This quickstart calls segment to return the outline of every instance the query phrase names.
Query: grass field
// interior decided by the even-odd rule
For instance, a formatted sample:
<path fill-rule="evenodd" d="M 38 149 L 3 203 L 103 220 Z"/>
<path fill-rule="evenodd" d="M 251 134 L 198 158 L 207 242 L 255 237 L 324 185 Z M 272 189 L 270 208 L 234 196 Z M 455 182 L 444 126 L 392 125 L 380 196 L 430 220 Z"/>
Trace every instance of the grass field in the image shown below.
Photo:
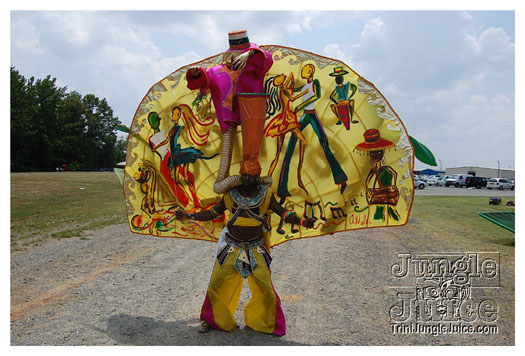
<path fill-rule="evenodd" d="M 428 196 L 416 196 L 413 207 L 411 217 L 416 222 L 414 228 L 422 230 L 426 233 L 437 235 L 445 239 L 451 239 L 460 240 L 469 239 L 471 243 L 492 241 L 492 242 L 508 246 L 514 246 L 514 233 L 510 232 L 499 226 L 484 219 L 479 216 L 479 212 L 514 211 L 515 207 L 502 205 L 498 206 L 493 205 L 489 205 L 489 197 L 472 197 Z M 510 200 L 515 201 L 514 197 L 501 197 L 503 205 Z"/>
<path fill-rule="evenodd" d="M 11 173 L 11 251 L 21 250 L 34 245 L 39 245 L 47 238 L 66 238 L 80 235 L 82 231 L 94 229 L 108 225 L 126 222 L 124 196 L 117 176 L 111 172 L 55 172 L 51 173 Z M 409 223 L 405 228 L 408 236 L 412 232 L 423 235 L 428 234 L 448 240 L 468 242 L 473 248 L 477 248 L 477 241 L 483 247 L 487 241 L 514 248 L 514 234 L 478 216 L 478 212 L 497 211 L 513 211 L 514 207 L 488 205 L 489 197 L 448 197 L 416 196 Z M 503 204 L 514 197 L 502 197 Z"/>
<path fill-rule="evenodd" d="M 82 231 L 94 229 L 107 225 L 126 222 L 126 217 L 124 197 L 118 178 L 113 172 L 44 172 L 40 173 L 11 173 L 11 251 L 20 250 L 32 245 L 38 245 L 47 238 L 64 238 L 78 236 Z"/>

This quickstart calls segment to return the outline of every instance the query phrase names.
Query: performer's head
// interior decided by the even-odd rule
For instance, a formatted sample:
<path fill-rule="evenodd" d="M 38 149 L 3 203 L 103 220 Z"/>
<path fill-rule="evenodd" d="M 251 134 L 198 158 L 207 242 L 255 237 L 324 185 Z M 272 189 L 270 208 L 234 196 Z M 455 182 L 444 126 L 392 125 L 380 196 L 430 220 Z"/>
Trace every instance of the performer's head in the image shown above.
<path fill-rule="evenodd" d="M 252 187 L 256 185 L 259 177 L 259 175 L 250 174 L 242 173 L 241 176 L 242 181 L 242 185 L 245 187 Z"/>

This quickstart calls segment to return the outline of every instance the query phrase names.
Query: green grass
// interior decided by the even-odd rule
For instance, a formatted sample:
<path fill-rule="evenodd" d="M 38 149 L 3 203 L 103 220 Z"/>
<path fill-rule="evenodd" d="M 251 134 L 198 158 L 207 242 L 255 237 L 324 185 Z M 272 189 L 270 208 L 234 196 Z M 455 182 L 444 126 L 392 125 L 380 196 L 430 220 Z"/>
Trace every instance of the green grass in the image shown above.
<path fill-rule="evenodd" d="M 471 243 L 499 242 L 504 245 L 514 246 L 514 233 L 506 230 L 499 226 L 484 219 L 479 216 L 479 212 L 514 211 L 515 207 L 503 205 L 509 200 L 515 201 L 514 197 L 501 197 L 503 206 L 489 205 L 489 197 L 461 197 L 439 196 L 417 196 L 414 202 L 410 218 L 414 221 L 414 228 L 447 239 L 453 239 L 458 241 L 467 240 Z"/>
<path fill-rule="evenodd" d="M 59 172 L 43 173 L 11 173 L 11 250 L 20 250 L 32 245 L 38 245 L 48 238 L 65 238 L 79 236 L 84 230 L 90 230 L 113 224 L 126 222 L 126 217 L 124 196 L 117 176 L 112 172 Z"/>

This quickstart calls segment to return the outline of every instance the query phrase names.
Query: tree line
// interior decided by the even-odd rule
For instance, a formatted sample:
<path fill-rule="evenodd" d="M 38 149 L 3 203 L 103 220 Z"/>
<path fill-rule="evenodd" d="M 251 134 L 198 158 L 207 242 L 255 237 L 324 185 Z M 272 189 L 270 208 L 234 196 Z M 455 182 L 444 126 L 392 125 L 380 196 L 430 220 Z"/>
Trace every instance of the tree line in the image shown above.
<path fill-rule="evenodd" d="M 66 87 L 57 86 L 56 79 L 49 76 L 43 79 L 26 78 L 17 71 L 15 67 L 11 67 L 11 115 L 10 119 L 11 135 L 11 172 L 28 171 L 52 171 L 67 166 L 67 170 L 95 170 L 114 167 L 116 163 L 125 160 L 125 152 L 126 140 L 117 138 L 115 127 L 120 123 L 105 99 L 101 99 L 92 94 L 82 95 L 75 91 L 68 92 Z"/>

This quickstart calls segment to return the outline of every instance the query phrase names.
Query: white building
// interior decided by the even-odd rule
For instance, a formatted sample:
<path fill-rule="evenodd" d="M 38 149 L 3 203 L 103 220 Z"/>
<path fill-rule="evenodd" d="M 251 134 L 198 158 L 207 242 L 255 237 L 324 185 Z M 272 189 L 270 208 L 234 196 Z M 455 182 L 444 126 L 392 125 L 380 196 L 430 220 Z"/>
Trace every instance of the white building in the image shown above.
<path fill-rule="evenodd" d="M 466 166 L 462 167 L 455 167 L 446 169 L 446 175 L 459 174 L 469 174 L 480 177 L 495 178 L 500 178 L 515 179 L 515 170 L 513 169 L 492 168 L 473 166 Z"/>

